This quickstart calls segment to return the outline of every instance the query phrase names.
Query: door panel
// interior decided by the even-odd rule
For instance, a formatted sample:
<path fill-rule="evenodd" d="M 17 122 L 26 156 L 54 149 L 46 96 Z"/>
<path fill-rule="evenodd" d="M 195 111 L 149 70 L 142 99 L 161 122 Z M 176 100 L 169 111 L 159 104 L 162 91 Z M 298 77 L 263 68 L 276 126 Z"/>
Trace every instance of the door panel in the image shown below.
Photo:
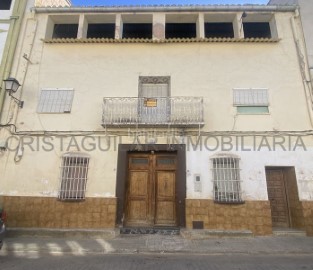
<path fill-rule="evenodd" d="M 270 203 L 272 216 L 272 221 L 273 227 L 289 227 L 289 211 L 288 207 L 286 190 L 284 176 L 282 169 L 267 169 L 266 172 L 268 195 Z"/>
<path fill-rule="evenodd" d="M 157 183 L 156 206 L 156 210 L 155 223 L 158 225 L 175 225 L 176 221 L 175 205 L 175 172 L 159 171 L 156 174 Z"/>
<path fill-rule="evenodd" d="M 147 221 L 147 205 L 146 201 L 140 200 L 131 200 L 129 203 L 129 209 L 131 209 L 131 211 L 129 213 L 129 222 L 138 223 L 146 223 Z"/>
<path fill-rule="evenodd" d="M 149 177 L 148 172 L 145 171 L 141 172 L 136 171 L 132 171 L 131 173 L 130 171 L 130 186 L 129 188 L 130 192 L 130 196 L 133 197 L 137 196 L 143 198 L 147 198 L 148 184 Z"/>
<path fill-rule="evenodd" d="M 129 223 L 147 223 L 149 214 L 149 196 L 148 192 L 149 182 L 149 175 L 148 171 L 130 171 L 129 174 L 128 200 L 128 215 L 127 213 Z"/>
<path fill-rule="evenodd" d="M 171 172 L 163 172 L 158 171 L 157 173 L 156 171 L 157 185 L 157 197 L 164 198 L 168 198 L 173 199 L 175 196 L 175 173 Z"/>
<path fill-rule="evenodd" d="M 128 181 L 126 197 L 126 211 L 125 224 L 128 226 L 152 226 L 156 225 L 161 226 L 176 226 L 176 215 L 176 155 L 169 155 L 165 156 L 160 154 L 129 154 L 129 166 Z"/>

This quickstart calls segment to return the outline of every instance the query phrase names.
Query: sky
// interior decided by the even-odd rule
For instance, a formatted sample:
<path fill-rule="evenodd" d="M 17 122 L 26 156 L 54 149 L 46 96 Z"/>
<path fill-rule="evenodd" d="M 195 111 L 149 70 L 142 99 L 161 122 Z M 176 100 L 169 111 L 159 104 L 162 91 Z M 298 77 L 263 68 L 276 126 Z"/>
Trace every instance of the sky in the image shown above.
<path fill-rule="evenodd" d="M 101 6 L 124 5 L 165 5 L 170 4 L 168 5 L 174 4 L 178 5 L 179 4 L 183 5 L 198 4 L 208 4 L 206 5 L 219 4 L 223 5 L 232 4 L 267 4 L 269 0 L 179 0 L 132 0 L 134 1 L 126 0 L 71 0 L 73 6 Z"/>

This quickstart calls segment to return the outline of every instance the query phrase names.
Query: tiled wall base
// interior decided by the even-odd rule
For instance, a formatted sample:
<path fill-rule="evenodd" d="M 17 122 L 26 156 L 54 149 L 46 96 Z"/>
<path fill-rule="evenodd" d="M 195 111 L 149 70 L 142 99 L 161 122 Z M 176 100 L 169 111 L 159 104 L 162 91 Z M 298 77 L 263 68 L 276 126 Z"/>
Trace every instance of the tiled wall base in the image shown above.
<path fill-rule="evenodd" d="M 302 201 L 303 214 L 305 227 L 306 232 L 308 236 L 313 236 L 313 201 Z"/>
<path fill-rule="evenodd" d="M 27 227 L 50 228 L 74 228 L 89 229 L 114 228 L 116 220 L 116 212 L 117 198 L 87 198 L 82 202 L 62 202 L 54 198 L 36 197 L 6 196 L 3 199 L 3 205 L 7 213 L 7 227 Z M 210 200 L 190 199 L 186 199 L 186 227 L 190 229 L 193 227 L 193 221 L 203 221 L 204 229 L 221 230 L 250 230 L 256 235 L 270 235 L 272 232 L 271 213 L 269 201 L 247 201 L 243 204 L 236 205 L 218 204 Z M 308 236 L 313 236 L 313 202 L 301 202 L 303 213 L 304 227 Z"/>
<path fill-rule="evenodd" d="M 7 227 L 28 227 L 51 228 L 104 228 L 115 228 L 116 210 L 116 206 L 117 200 L 114 198 L 86 198 L 86 200 L 81 202 L 63 202 L 59 201 L 55 198 L 36 197 L 6 196 L 3 200 L 4 207 L 7 213 Z"/>
<path fill-rule="evenodd" d="M 270 205 L 268 201 L 247 201 L 243 204 L 233 205 L 235 204 L 218 204 L 211 200 L 186 199 L 186 224 L 187 228 L 193 228 L 193 221 L 203 221 L 204 229 L 229 230 L 250 230 L 256 235 L 268 235 L 272 234 L 272 226 Z"/>

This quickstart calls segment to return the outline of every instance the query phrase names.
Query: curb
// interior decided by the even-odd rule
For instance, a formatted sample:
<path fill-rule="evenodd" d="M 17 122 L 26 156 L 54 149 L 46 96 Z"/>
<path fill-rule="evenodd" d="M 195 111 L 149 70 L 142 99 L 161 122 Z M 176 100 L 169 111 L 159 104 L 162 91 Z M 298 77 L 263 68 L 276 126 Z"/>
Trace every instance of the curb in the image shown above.
<path fill-rule="evenodd" d="M 10 238 L 23 237 L 38 237 L 61 238 L 94 238 L 111 239 L 119 235 L 119 229 L 104 229 L 100 230 L 88 229 L 49 229 L 35 228 L 37 229 L 29 228 L 7 228 L 6 233 L 6 237 Z"/>
<path fill-rule="evenodd" d="M 286 256 L 291 255 L 313 255 L 313 251 L 310 252 L 306 251 L 298 251 L 294 250 L 286 251 L 238 251 L 212 251 L 208 251 L 192 249 L 172 250 L 160 250 L 138 249 L 118 249 L 110 251 L 105 250 L 79 249 L 73 249 L 67 248 L 63 249 L 53 248 L 50 249 L 46 248 L 33 249 L 28 247 L 27 249 L 23 248 L 16 248 L 8 247 L 5 243 L 0 253 L 33 253 L 56 254 L 72 254 L 79 255 L 83 256 L 87 254 L 102 254 L 106 255 L 129 254 L 179 254 L 210 255 L 247 255 L 282 255 Z"/>

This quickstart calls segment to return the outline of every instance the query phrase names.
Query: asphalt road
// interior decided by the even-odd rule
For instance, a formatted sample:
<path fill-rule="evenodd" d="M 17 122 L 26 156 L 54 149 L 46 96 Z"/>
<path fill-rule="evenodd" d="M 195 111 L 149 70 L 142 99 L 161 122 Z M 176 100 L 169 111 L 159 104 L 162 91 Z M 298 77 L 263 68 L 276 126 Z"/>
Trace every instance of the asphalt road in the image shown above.
<path fill-rule="evenodd" d="M 17 269 L 30 270 L 53 270 L 61 269 L 64 270 L 86 270 L 90 269 L 95 270 L 126 270 L 130 269 L 135 270 L 139 269 L 160 270 L 181 270 L 190 269 L 194 270 L 203 269 L 208 270 L 212 269 L 217 270 L 221 269 L 226 270 L 230 270 L 234 269 L 239 270 L 275 270 L 280 269 L 289 270 L 313 270 L 313 259 L 312 254 L 308 255 L 295 255 L 291 254 L 287 255 L 219 255 L 161 254 L 156 254 L 102 255 L 56 254 L 46 254 L 26 253 L 14 253 L 10 254 L 0 254 L 0 270 L 13 270 Z"/>

